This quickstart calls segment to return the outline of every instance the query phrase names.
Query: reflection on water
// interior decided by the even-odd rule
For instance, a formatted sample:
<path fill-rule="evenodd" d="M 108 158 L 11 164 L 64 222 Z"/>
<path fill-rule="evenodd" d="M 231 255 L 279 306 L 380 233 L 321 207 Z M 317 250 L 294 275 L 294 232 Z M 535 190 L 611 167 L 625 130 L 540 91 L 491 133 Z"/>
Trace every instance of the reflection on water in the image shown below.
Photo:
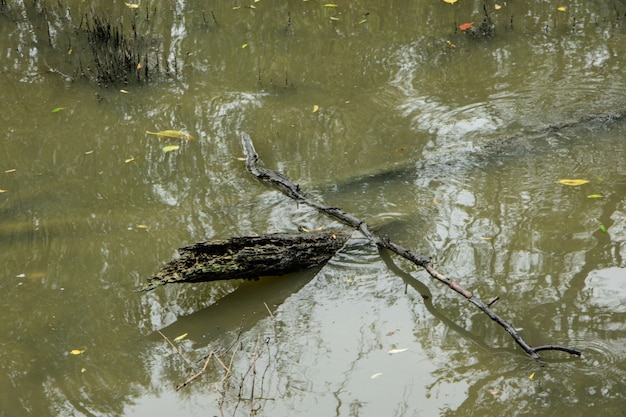
<path fill-rule="evenodd" d="M 0 96 L 5 104 L 0 116 L 5 134 L 0 149 L 0 305 L 3 310 L 0 367 L 0 416 L 39 415 L 365 415 L 622 415 L 626 389 L 624 306 L 625 227 L 624 58 L 623 2 L 571 1 L 562 12 L 549 2 L 502 3 L 499 10 L 487 4 L 497 29 L 494 38 L 474 37 L 455 29 L 460 23 L 483 20 L 483 5 L 462 0 L 452 5 L 440 1 L 409 4 L 363 1 L 329 7 L 316 2 L 256 3 L 252 7 L 182 3 L 140 5 L 140 10 L 102 4 L 103 12 L 150 26 L 157 50 L 179 69 L 149 83 L 98 88 L 88 78 L 72 81 L 46 70 L 52 66 L 73 72 L 81 60 L 70 16 L 82 16 L 91 6 L 78 1 L 52 5 L 4 2 L 0 6 Z M 285 173 L 314 198 L 366 219 L 380 234 L 434 259 L 437 267 L 485 300 L 497 295 L 496 312 L 516 326 L 531 345 L 554 343 L 583 349 L 582 359 L 547 351 L 545 367 L 529 360 L 503 331 L 464 301 L 403 261 L 380 252 L 356 235 L 338 256 L 318 271 L 253 281 L 170 286 L 146 294 L 134 291 L 182 246 L 208 239 L 338 225 L 331 220 L 289 199 L 246 173 L 238 135 L 249 132 L 265 166 Z M 179 393 L 172 389 L 202 367 L 210 351 L 219 351 L 231 378 L 217 362 Z M 183 142 L 146 135 L 145 131 L 185 130 L 197 139 Z M 591 183 L 576 188 L 557 184 L 562 178 L 585 178 Z M 173 348 L 155 330 L 171 339 L 188 332 Z M 179 144 L 179 151 L 164 153 L 163 146 Z M 613 112 L 622 117 L 585 117 Z"/>

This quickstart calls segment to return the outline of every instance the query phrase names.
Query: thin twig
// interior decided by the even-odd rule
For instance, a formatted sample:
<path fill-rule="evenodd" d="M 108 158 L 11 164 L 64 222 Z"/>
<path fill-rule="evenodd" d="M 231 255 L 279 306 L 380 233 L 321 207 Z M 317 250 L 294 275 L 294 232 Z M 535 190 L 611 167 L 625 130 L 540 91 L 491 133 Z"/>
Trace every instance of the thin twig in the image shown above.
<path fill-rule="evenodd" d="M 580 357 L 581 352 L 575 349 L 554 345 L 549 345 L 533 348 L 522 338 L 513 325 L 504 320 L 492 311 L 490 307 L 458 283 L 435 270 L 432 264 L 431 258 L 417 254 L 371 232 L 368 225 L 362 220 L 338 208 L 325 206 L 309 199 L 303 194 L 298 185 L 293 183 L 283 174 L 258 166 L 259 159 L 250 137 L 247 133 L 242 133 L 242 144 L 246 160 L 246 166 L 249 172 L 257 178 L 273 184 L 298 203 L 303 203 L 317 210 L 322 213 L 333 217 L 353 228 L 358 230 L 373 243 L 380 247 L 390 250 L 421 267 L 434 279 L 446 285 L 472 303 L 498 324 L 503 327 L 521 348 L 535 360 L 542 361 L 537 352 L 541 350 L 560 350 Z"/>

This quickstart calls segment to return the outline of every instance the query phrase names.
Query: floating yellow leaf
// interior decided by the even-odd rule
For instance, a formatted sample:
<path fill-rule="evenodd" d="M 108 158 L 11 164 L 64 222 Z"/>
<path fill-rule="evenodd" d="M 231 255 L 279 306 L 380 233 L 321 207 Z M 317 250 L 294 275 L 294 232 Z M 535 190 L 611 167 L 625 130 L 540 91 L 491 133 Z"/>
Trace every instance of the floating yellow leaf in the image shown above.
<path fill-rule="evenodd" d="M 138 224 L 136 227 L 140 229 L 147 229 L 150 227 L 144 224 Z"/>
<path fill-rule="evenodd" d="M 392 349 L 387 352 L 391 354 L 392 354 L 405 352 L 406 350 L 407 352 L 408 348 L 402 348 L 400 349 Z"/>
<path fill-rule="evenodd" d="M 375 379 L 381 376 L 383 374 L 379 372 L 380 373 L 376 373 L 371 376 L 370 379 Z"/>
<path fill-rule="evenodd" d="M 16 172 L 16 171 L 15 167 L 14 169 L 8 169 L 3 172 L 5 173 L 12 173 Z"/>
<path fill-rule="evenodd" d="M 330 20 L 335 21 L 339 21 L 340 19 L 336 17 L 331 16 L 330 19 Z"/>
<path fill-rule="evenodd" d="M 502 6 L 498 4 L 495 4 L 494 7 L 495 10 L 500 10 Z"/>
<path fill-rule="evenodd" d="M 125 2 L 126 7 L 133 9 L 137 9 L 139 8 L 139 4 L 133 3 L 131 3 Z"/>
<path fill-rule="evenodd" d="M 565 12 L 566 11 L 566 7 L 558 7 L 557 10 L 563 12 Z"/>
<path fill-rule="evenodd" d="M 170 145 L 162 148 L 163 152 L 169 152 L 178 150 L 181 147 L 178 145 Z"/>
<path fill-rule="evenodd" d="M 572 186 L 578 186 L 583 185 L 589 183 L 589 180 L 577 179 L 563 179 L 559 180 L 560 184 Z"/>
<path fill-rule="evenodd" d="M 248 47 L 248 44 L 246 43 L 244 43 L 241 48 L 244 49 Z"/>
<path fill-rule="evenodd" d="M 173 130 L 163 130 L 165 131 L 156 132 L 146 131 L 147 134 L 155 135 L 162 138 L 171 138 L 189 140 L 194 139 L 193 136 L 185 132 Z"/>
<path fill-rule="evenodd" d="M 452 4 L 456 3 L 459 0 L 442 0 L 447 3 Z"/>
<path fill-rule="evenodd" d="M 314 113 L 318 111 L 319 109 L 319 105 L 314 105 L 312 109 L 313 114 Z"/>
<path fill-rule="evenodd" d="M 0 193 L 4 193 L 8 191 L 9 190 L 1 189 L 0 188 Z"/>
<path fill-rule="evenodd" d="M 129 94 L 129 91 L 122 89 L 120 89 L 120 92 L 124 94 Z"/>
<path fill-rule="evenodd" d="M 362 19 L 362 20 L 357 23 L 359 24 L 363 24 L 367 22 L 367 19 Z"/>
<path fill-rule="evenodd" d="M 531 380 L 534 378 L 535 374 L 535 372 L 533 372 L 533 374 L 532 372 L 528 378 Z"/>
<path fill-rule="evenodd" d="M 179 341 L 185 338 L 188 334 L 189 333 L 186 333 L 182 334 L 173 339 L 175 341 Z"/>
<path fill-rule="evenodd" d="M 79 355 L 85 352 L 85 350 L 84 349 L 80 350 L 78 349 L 74 349 L 70 351 L 70 354 L 75 355 Z"/>
<path fill-rule="evenodd" d="M 328 3 L 324 4 L 324 7 L 328 7 L 333 8 L 338 7 L 338 4 L 332 3 Z"/>
<path fill-rule="evenodd" d="M 600 194 L 591 194 L 586 196 L 588 197 L 586 198 L 592 199 L 596 199 L 603 198 L 604 196 Z"/>
<path fill-rule="evenodd" d="M 123 162 L 128 163 L 135 161 L 135 157 L 131 157 L 131 158 L 124 159 L 126 160 Z"/>

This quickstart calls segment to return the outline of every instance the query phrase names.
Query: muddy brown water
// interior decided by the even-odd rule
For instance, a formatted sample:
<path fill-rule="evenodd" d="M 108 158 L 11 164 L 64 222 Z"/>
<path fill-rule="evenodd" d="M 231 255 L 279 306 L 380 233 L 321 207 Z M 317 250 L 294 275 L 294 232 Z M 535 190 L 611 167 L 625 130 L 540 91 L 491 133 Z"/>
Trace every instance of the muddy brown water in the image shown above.
<path fill-rule="evenodd" d="M 109 2 L 40 4 L 7 1 L 0 6 L 0 85 L 2 138 L 0 153 L 0 333 L 0 416 L 333 415 L 342 416 L 623 415 L 626 408 L 626 145 L 626 122 L 620 118 L 600 118 L 538 134 L 538 128 L 591 114 L 621 112 L 626 104 L 626 4 L 622 1 L 515 2 L 485 3 L 496 33 L 487 38 L 456 30 L 459 24 L 483 21 L 483 2 L 462 0 L 452 5 L 441 1 L 272 2 L 265 0 L 243 4 L 216 2 L 141 3 L 137 10 Z M 146 294 L 134 291 L 182 246 L 207 239 L 339 225 L 250 177 L 245 168 L 238 136 L 249 132 L 265 166 L 283 172 L 314 198 L 364 218 L 390 239 L 434 258 L 438 269 L 486 300 L 498 294 L 497 313 L 515 325 L 530 345 L 559 344 L 582 349 L 582 358 L 546 351 L 544 366 L 526 356 L 506 333 L 468 303 L 405 262 L 378 250 L 356 235 L 343 251 L 320 270 L 256 281 L 170 286 Z M 99 86 L 88 70 L 89 50 L 80 34 L 82 16 L 93 10 L 130 29 L 133 16 L 155 54 L 169 62 L 147 82 Z M 195 140 L 159 139 L 144 132 L 172 129 L 189 132 Z M 177 392 L 174 388 L 200 369 L 213 351 L 225 366 L 212 359 L 204 375 Z M 589 183 L 575 187 L 558 184 L 559 179 L 587 179 Z M 70 80 L 82 63 L 87 76 Z M 163 152 L 167 145 L 180 145 L 177 151 Z"/>

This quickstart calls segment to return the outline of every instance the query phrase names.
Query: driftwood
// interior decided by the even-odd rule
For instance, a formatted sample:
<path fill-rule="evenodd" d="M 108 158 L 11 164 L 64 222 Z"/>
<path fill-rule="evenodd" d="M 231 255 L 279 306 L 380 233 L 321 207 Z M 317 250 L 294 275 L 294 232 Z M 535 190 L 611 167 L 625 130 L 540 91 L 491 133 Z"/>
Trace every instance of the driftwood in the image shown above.
<path fill-rule="evenodd" d="M 430 258 L 413 252 L 398 245 L 386 238 L 382 238 L 371 231 L 367 224 L 362 220 L 335 207 L 329 207 L 318 203 L 305 196 L 298 185 L 293 183 L 283 174 L 258 166 L 259 157 L 248 134 L 242 132 L 242 144 L 246 160 L 246 166 L 249 172 L 257 178 L 263 180 L 276 186 L 287 195 L 299 203 L 305 204 L 325 214 L 330 216 L 359 231 L 367 238 L 381 248 L 387 249 L 399 255 L 421 267 L 434 279 L 446 285 L 473 304 L 499 325 L 503 327 L 520 347 L 535 360 L 541 361 L 538 351 L 547 350 L 557 350 L 580 356 L 582 352 L 578 350 L 557 345 L 549 345 L 532 347 L 523 339 L 513 325 L 497 315 L 490 307 L 493 302 L 485 303 L 455 281 L 443 275 L 434 269 Z"/>
<path fill-rule="evenodd" d="M 260 236 L 236 237 L 230 239 L 202 242 L 178 249 L 178 256 L 162 267 L 156 275 L 148 280 L 148 284 L 141 290 L 148 291 L 168 283 L 187 283 L 246 278 L 255 279 L 261 276 L 281 275 L 314 267 L 326 262 L 346 243 L 351 234 L 344 231 L 324 230 L 305 233 L 279 233 Z"/>

